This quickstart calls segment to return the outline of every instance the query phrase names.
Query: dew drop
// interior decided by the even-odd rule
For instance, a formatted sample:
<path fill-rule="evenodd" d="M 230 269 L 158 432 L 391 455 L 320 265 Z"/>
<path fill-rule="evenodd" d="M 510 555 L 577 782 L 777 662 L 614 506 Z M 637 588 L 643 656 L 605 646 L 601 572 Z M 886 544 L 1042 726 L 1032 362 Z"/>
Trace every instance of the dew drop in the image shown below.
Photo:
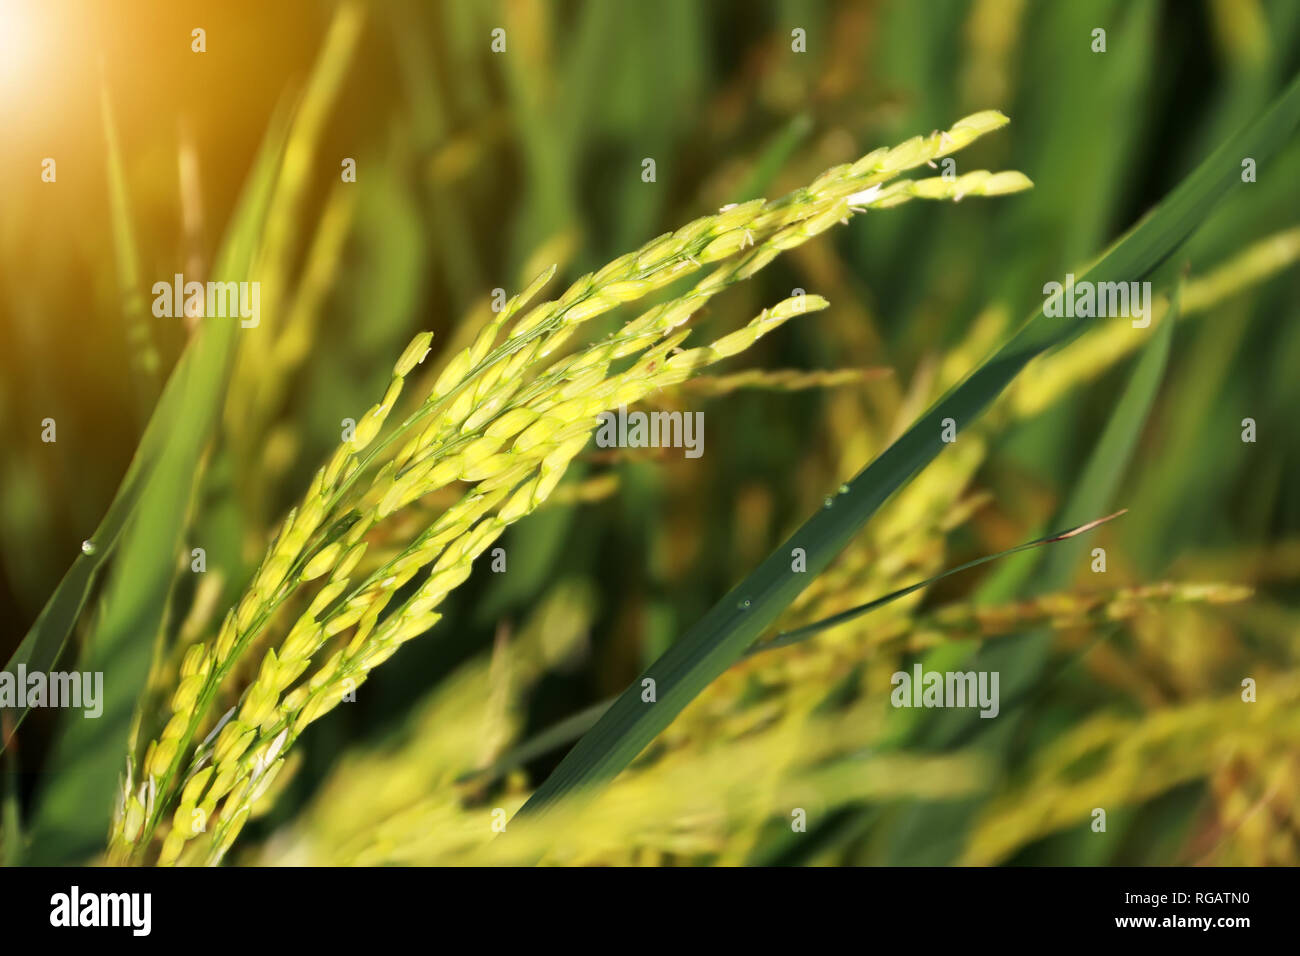
<path fill-rule="evenodd" d="M 751 602 L 749 598 L 745 598 L 738 602 L 737 608 L 741 610 L 746 610 L 751 606 Z"/>
<path fill-rule="evenodd" d="M 848 484 L 841 484 L 837 492 L 841 494 L 848 493 L 850 489 Z"/>
<path fill-rule="evenodd" d="M 834 502 L 832 497 L 828 496 L 823 500 L 824 508 L 828 509 L 832 507 Z"/>
<path fill-rule="evenodd" d="M 95 553 L 97 547 L 89 540 L 84 540 L 81 545 L 81 549 L 84 554 L 90 555 Z"/>

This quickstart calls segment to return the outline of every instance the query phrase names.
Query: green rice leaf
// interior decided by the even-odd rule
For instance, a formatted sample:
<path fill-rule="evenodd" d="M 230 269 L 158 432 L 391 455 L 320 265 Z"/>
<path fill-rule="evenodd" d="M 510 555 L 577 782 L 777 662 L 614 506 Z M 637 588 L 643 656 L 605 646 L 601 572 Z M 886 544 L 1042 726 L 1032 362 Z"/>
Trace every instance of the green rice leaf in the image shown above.
<path fill-rule="evenodd" d="M 1006 550 L 969 561 L 926 579 L 889 593 L 881 597 L 796 629 L 780 633 L 771 640 L 754 645 L 746 654 L 752 654 L 801 642 L 823 631 L 859 617 L 948 577 L 1007 556 L 1028 551 L 1052 543 L 1061 542 L 1087 532 L 1125 513 L 1127 508 L 1112 514 L 1063 531 L 1052 533 Z"/>
<path fill-rule="evenodd" d="M 77 667 L 83 671 L 105 673 L 101 716 L 90 720 L 71 710 L 47 767 L 46 782 L 33 823 L 32 864 L 56 864 L 94 853 L 107 826 L 135 702 L 146 680 L 154 642 L 163 622 L 201 460 L 222 405 L 234 357 L 239 323 L 229 318 L 205 318 L 167 386 L 124 487 L 105 520 L 111 535 L 98 532 L 93 540 L 104 542 L 104 551 L 118 545 L 118 554 L 88 651 Z M 248 276 L 279 165 L 286 128 L 281 120 L 268 135 L 214 271 L 216 281 L 240 280 Z M 73 568 L 90 567 L 83 588 L 56 591 L 53 608 L 48 606 L 33 631 L 41 660 L 52 663 L 85 601 L 91 578 L 100 565 L 83 566 L 82 561 L 100 556 L 98 546 L 95 555 L 84 555 Z M 40 629 L 47 615 L 61 627 Z"/>

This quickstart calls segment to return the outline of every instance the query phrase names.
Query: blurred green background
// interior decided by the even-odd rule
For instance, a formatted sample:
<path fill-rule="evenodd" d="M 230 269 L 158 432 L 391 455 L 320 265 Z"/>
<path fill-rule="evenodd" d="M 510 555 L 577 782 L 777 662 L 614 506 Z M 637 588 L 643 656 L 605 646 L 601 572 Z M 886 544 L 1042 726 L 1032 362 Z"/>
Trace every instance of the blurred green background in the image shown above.
<path fill-rule="evenodd" d="M 1036 185 L 1024 195 L 874 212 L 792 253 L 712 305 L 705 327 L 724 331 L 799 288 L 830 298 L 831 309 L 788 326 L 741 357 L 738 368 L 862 371 L 835 386 L 678 391 L 662 402 L 707 413 L 704 457 L 588 449 L 569 497 L 509 530 L 509 573 L 479 572 L 448 601 L 447 619 L 309 734 L 285 793 L 245 836 L 243 862 L 456 862 L 423 812 L 470 812 L 499 793 L 535 787 L 565 751 L 548 747 L 506 777 L 468 788 L 430 738 L 454 725 L 436 696 L 521 634 L 565 646 L 512 686 L 509 721 L 469 693 L 457 701 L 480 765 L 620 690 L 808 514 L 1041 305 L 1043 283 L 1080 272 L 1216 147 L 1257 115 L 1300 68 L 1300 5 L 1292 2 L 624 2 L 120 3 L 109 6 L 0 0 L 6 64 L 0 84 L 0 429 L 0 649 L 8 659 L 113 498 L 163 383 L 191 333 L 186 321 L 149 314 L 152 282 L 208 274 L 267 129 L 292 111 L 295 130 L 281 176 L 301 184 L 279 206 L 260 327 L 239 332 L 235 372 L 195 493 L 186 545 L 207 550 L 204 581 L 178 565 L 164 626 L 171 635 L 212 626 L 242 591 L 275 522 L 338 441 L 340 422 L 373 402 L 406 341 L 425 328 L 444 358 L 501 287 L 510 295 L 552 261 L 568 280 L 722 204 L 785 193 L 828 167 L 987 108 L 1004 111 L 1012 125 L 957 156 L 958 169 L 1021 169 Z M 1300 432 L 1293 423 L 1300 392 L 1300 145 L 1293 141 L 1227 199 L 1155 281 L 1162 294 L 1185 272 L 1185 303 L 1154 403 L 1100 513 L 1131 509 L 1067 561 L 1009 564 L 949 579 L 881 621 L 872 615 L 748 668 L 634 769 L 652 794 L 656 761 L 698 767 L 701 794 L 762 787 L 721 744 L 760 740 L 776 775 L 790 739 L 772 737 L 807 707 L 844 707 L 882 720 L 860 743 L 939 757 L 970 756 L 984 774 L 966 791 L 860 792 L 847 783 L 793 840 L 788 815 L 763 805 L 639 827 L 630 806 L 574 859 L 603 862 L 994 863 L 1300 863 L 1300 610 Z M 1110 334 L 1073 345 L 969 438 L 959 461 L 936 462 L 790 614 L 809 621 L 1047 529 L 1075 490 L 1146 341 Z M 998 729 L 885 720 L 890 672 L 938 642 L 961 659 L 991 640 L 993 668 L 1030 667 L 1035 687 Z M 25 817 L 39 804 L 58 714 L 31 715 L 10 770 Z M 1091 547 L 1107 548 L 1106 575 L 1089 572 Z M 1243 677 L 1258 680 L 1259 703 L 1239 701 Z M 1109 808 L 1107 835 L 1091 831 L 1093 808 Z M 40 441 L 44 418 L 57 420 L 58 443 Z M 57 182 L 41 182 L 43 158 L 57 160 Z M 356 160 L 356 183 L 340 181 L 343 159 Z M 1257 422 L 1257 442 L 1240 441 L 1245 417 Z M 191 50 L 193 28 L 206 30 L 206 52 Z"/>

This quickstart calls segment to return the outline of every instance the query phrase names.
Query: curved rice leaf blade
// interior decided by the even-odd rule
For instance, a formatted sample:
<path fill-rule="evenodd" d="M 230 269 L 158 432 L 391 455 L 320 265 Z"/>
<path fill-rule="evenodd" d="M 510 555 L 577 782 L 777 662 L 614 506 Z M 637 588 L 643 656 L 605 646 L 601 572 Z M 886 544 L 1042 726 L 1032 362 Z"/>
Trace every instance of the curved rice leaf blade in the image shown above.
<path fill-rule="evenodd" d="M 1112 514 L 1063 531 L 1055 532 L 1005 550 L 968 561 L 923 580 L 891 592 L 881 597 L 790 631 L 782 632 L 771 640 L 752 646 L 746 656 L 804 641 L 823 631 L 840 625 L 925 588 L 948 577 L 1011 555 L 1023 553 L 1045 545 L 1065 541 L 1087 532 L 1125 513 L 1126 508 Z"/>
<path fill-rule="evenodd" d="M 1082 534 L 1126 512 L 1120 511 L 1082 526 L 1036 539 L 997 553 L 983 556 L 946 570 L 936 575 L 863 604 L 794 630 L 780 633 L 770 640 L 754 645 L 746 651 L 745 657 L 804 641 L 823 631 L 870 612 L 948 577 L 1004 557 Z M 609 698 L 588 707 L 554 724 L 513 748 L 488 766 L 467 773 L 458 778 L 459 783 L 475 782 L 480 784 L 497 780 L 531 760 L 578 738 L 595 724 L 616 698 Z"/>
<path fill-rule="evenodd" d="M 125 476 L 103 519 L 55 590 L 31 628 L 5 666 L 6 671 L 14 673 L 21 664 L 30 672 L 51 670 L 80 614 L 100 569 L 115 547 L 122 530 L 137 504 L 167 445 L 195 358 L 192 346 L 180 359 L 147 426 Z M 0 707 L 0 724 L 5 728 L 0 740 L 1 753 L 27 714 L 27 706 Z"/>
<path fill-rule="evenodd" d="M 120 547 L 86 653 L 77 666 L 83 673 L 104 675 L 95 718 L 70 710 L 47 766 L 32 828 L 28 863 L 50 865 L 71 862 L 96 852 L 107 828 L 135 704 L 147 676 L 155 641 L 162 627 L 201 461 L 224 400 L 240 328 L 237 319 L 205 318 L 167 386 L 157 417 L 161 446 L 150 458 L 112 540 Z M 213 273 L 217 281 L 239 280 L 248 276 L 283 151 L 286 126 L 282 116 L 268 135 Z M 65 634 L 45 631 L 52 661 Z M 78 609 L 85 599 L 85 591 L 75 595 Z M 145 440 L 156 428 L 152 419 Z M 67 617 L 69 629 L 77 617 Z"/>
<path fill-rule="evenodd" d="M 184 421 L 184 408 L 198 368 L 211 360 L 210 356 L 233 344 L 236 326 L 230 322 L 204 323 L 181 355 L 163 390 L 126 473 L 103 519 L 55 590 L 4 669 L 13 673 L 21 663 L 28 672 L 51 670 L 82 611 L 99 572 L 116 547 L 124 528 L 136 512 L 142 497 Z M 236 265 L 247 262 L 252 254 L 251 244 L 267 197 L 261 194 L 249 194 L 237 212 L 228 245 L 218 265 L 218 274 L 233 273 Z M 266 189 L 272 181 L 283 143 L 283 117 L 272 125 L 278 132 L 270 137 L 253 173 L 253 181 Z M 4 731 L 0 741 L 1 753 L 29 710 L 28 706 L 0 708 Z"/>

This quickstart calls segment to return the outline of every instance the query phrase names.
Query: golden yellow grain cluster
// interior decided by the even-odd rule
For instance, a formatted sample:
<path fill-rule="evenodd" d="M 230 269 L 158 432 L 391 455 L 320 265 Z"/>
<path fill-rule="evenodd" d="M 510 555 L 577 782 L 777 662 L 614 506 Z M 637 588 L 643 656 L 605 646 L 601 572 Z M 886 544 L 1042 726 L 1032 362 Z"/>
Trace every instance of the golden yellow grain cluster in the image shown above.
<path fill-rule="evenodd" d="M 637 402 L 743 350 L 791 318 L 826 307 L 818 295 L 798 295 L 765 310 L 745 326 L 707 345 L 685 348 L 688 321 L 718 292 L 751 276 L 773 259 L 855 214 L 919 198 L 955 200 L 1014 192 L 1030 185 L 1021 173 L 976 171 L 960 177 L 893 181 L 906 170 L 929 164 L 1007 123 L 1003 115 L 990 111 L 964 118 L 949 130 L 870 153 L 854 163 L 832 168 L 807 187 L 772 202 L 757 200 L 725 208 L 668 233 L 573 283 L 559 298 L 525 309 L 555 273 L 546 270 L 479 331 L 475 340 L 449 360 L 421 405 L 394 427 L 388 423 L 409 376 L 430 352 L 430 333 L 418 335 L 398 359 L 387 391 L 316 474 L 303 500 L 286 516 L 246 591 L 211 640 L 191 645 L 183 659 L 165 723 L 137 765 L 129 764 L 108 850 L 113 862 L 143 861 L 160 837 L 159 863 L 201 859 L 217 862 L 232 844 L 256 800 L 270 789 L 301 731 L 354 691 L 373 668 L 438 622 L 440 602 L 470 575 L 474 561 L 513 523 L 543 504 L 595 430 L 600 412 Z M 420 533 L 358 581 L 354 573 L 368 550 L 367 535 L 376 525 L 424 496 L 456 483 L 464 488 L 459 498 Z M 561 351 L 587 321 L 650 295 L 716 262 L 717 266 L 679 297 L 650 308 L 601 340 L 566 355 Z M 239 701 L 195 744 L 220 693 Z M 276 614 L 309 585 L 316 591 L 289 624 Z M 395 596 L 420 573 L 426 578 L 398 608 L 388 609 Z M 266 647 L 255 673 L 248 666 L 255 644 Z"/>

